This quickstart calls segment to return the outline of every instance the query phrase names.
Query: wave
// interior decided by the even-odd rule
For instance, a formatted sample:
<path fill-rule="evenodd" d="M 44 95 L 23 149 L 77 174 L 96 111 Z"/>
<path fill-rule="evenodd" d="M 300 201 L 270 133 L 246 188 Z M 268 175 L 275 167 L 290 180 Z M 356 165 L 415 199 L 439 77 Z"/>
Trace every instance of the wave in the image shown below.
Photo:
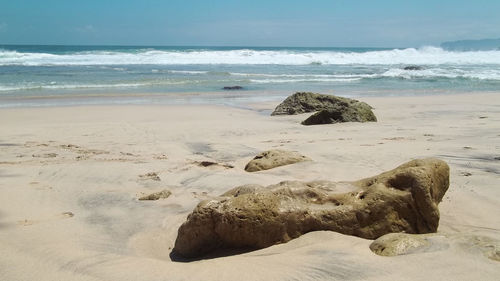
<path fill-rule="evenodd" d="M 192 80 L 187 81 L 174 81 L 152 82 L 130 83 L 90 84 L 57 84 L 53 83 L 47 84 L 37 84 L 29 83 L 16 85 L 4 86 L 0 85 L 0 92 L 22 91 L 37 90 L 42 90 L 46 89 L 51 90 L 79 89 L 91 89 L 114 88 L 135 88 L 149 86 L 163 86 L 174 85 L 195 84 L 200 83 L 203 81 Z"/>
<path fill-rule="evenodd" d="M 171 51 L 144 49 L 127 52 L 107 51 L 89 51 L 59 54 L 26 52 L 0 50 L 0 66 L 16 65 L 29 66 L 80 66 L 85 65 L 89 66 L 96 65 L 195 65 L 218 64 L 247 65 L 309 65 L 313 64 L 330 65 L 411 65 L 429 65 L 452 64 L 465 65 L 500 64 L 500 51 L 481 51 L 459 52 L 446 51 L 436 47 L 426 47 L 417 49 L 413 48 L 359 52 L 319 51 L 267 50 L 254 50 L 250 49 L 238 50 L 205 50 Z"/>
<path fill-rule="evenodd" d="M 457 79 L 458 78 L 466 79 L 485 80 L 495 80 L 500 81 L 500 69 L 471 69 L 473 70 L 451 68 L 453 69 L 434 68 L 418 70 L 406 70 L 399 68 L 392 68 L 381 74 L 376 76 L 378 78 L 393 78 L 414 79 L 437 78 Z"/>
<path fill-rule="evenodd" d="M 274 79 L 254 80 L 250 80 L 250 82 L 260 84 L 265 84 L 286 83 L 290 83 L 311 82 L 334 82 L 332 83 L 339 82 L 351 82 L 360 80 L 363 78 L 334 78 L 330 79 Z"/>

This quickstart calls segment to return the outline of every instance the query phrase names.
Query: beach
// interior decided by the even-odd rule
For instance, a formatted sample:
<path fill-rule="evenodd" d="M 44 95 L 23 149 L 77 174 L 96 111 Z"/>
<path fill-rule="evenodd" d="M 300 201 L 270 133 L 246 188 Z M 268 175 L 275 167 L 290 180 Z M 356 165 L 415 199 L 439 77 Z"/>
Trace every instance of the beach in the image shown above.
<path fill-rule="evenodd" d="M 373 106 L 378 122 L 302 126 L 300 122 L 308 115 L 269 116 L 279 101 L 249 101 L 238 107 L 213 104 L 127 105 L 97 105 L 0 108 L 0 218 L 0 276 L 5 280 L 340 280 L 497 280 L 500 275 L 500 262 L 488 257 L 489 251 L 500 255 L 500 188 L 500 93 L 493 91 L 447 95 L 387 96 L 365 96 L 357 98 Z M 411 160 L 432 157 L 446 161 L 450 167 L 450 186 L 439 207 L 441 217 L 437 236 L 440 243 L 428 251 L 392 257 L 380 257 L 369 250 L 371 240 L 325 231 L 312 232 L 286 243 L 247 253 L 188 262 L 173 261 L 170 256 L 179 227 L 199 202 L 219 195 L 234 187 L 246 184 L 271 185 L 287 180 L 310 181 L 316 180 L 351 181 L 373 176 Z M 244 171 L 245 164 L 259 153 L 270 149 L 285 149 L 299 152 L 313 160 L 254 173 Z M 171 191 L 170 197 L 154 201 L 142 201 L 137 198 L 164 189 Z M 211 161 L 213 165 L 202 165 L 202 161 Z"/>

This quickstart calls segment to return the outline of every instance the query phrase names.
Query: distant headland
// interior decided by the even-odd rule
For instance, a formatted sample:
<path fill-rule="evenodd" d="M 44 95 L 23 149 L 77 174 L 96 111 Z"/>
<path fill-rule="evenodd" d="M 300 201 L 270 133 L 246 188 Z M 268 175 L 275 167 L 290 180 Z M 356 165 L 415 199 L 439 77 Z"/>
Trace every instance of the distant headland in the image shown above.
<path fill-rule="evenodd" d="M 462 51 L 475 51 L 496 50 L 500 50 L 500 38 L 496 39 L 492 39 L 470 40 L 465 40 L 453 41 L 443 42 L 441 45 L 442 48 L 447 50 Z"/>

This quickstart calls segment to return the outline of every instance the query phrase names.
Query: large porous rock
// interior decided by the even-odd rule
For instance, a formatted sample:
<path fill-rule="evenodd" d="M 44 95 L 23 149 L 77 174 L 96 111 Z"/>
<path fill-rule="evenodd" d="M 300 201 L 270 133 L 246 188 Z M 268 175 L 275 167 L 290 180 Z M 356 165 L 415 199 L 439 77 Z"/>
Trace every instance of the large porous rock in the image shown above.
<path fill-rule="evenodd" d="M 358 114 L 364 117 L 359 117 L 358 120 L 377 121 L 372 111 L 372 107 L 365 103 L 352 99 L 328 95 L 319 94 L 307 92 L 298 92 L 287 98 L 280 104 L 276 108 L 271 115 L 292 115 L 310 112 L 325 110 L 340 112 L 344 112 L 347 111 Z"/>
<path fill-rule="evenodd" d="M 245 171 L 250 172 L 254 172 L 258 171 L 271 169 L 277 167 L 296 163 L 304 161 L 310 161 L 311 159 L 298 153 L 294 151 L 278 150 L 270 150 L 261 153 L 254 157 L 245 167 Z"/>
<path fill-rule="evenodd" d="M 413 160 L 395 169 L 373 177 L 353 182 L 342 182 L 338 183 L 326 181 L 306 182 L 289 181 L 265 187 L 254 185 L 237 187 L 214 199 L 201 202 L 188 217 L 179 229 L 173 253 L 185 257 L 197 257 L 219 248 L 234 248 L 257 249 L 288 241 L 305 233 L 318 230 L 329 230 L 370 239 L 375 239 L 385 234 L 395 232 L 418 233 L 428 233 L 437 231 L 439 219 L 438 205 L 449 186 L 449 167 L 445 162 L 435 159 Z"/>

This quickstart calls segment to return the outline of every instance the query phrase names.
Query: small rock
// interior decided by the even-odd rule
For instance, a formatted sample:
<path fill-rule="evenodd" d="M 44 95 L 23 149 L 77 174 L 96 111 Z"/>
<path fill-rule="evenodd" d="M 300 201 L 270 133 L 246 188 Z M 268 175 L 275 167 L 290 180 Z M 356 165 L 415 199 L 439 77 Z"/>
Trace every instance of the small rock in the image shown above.
<path fill-rule="evenodd" d="M 383 256 L 391 256 L 404 255 L 410 253 L 415 250 L 425 248 L 430 246 L 430 243 L 425 239 L 423 235 L 414 235 L 403 233 L 390 233 L 379 238 L 370 244 L 370 248 L 375 254 Z"/>
<path fill-rule="evenodd" d="M 75 215 L 71 212 L 64 212 L 63 211 L 62 216 L 67 217 L 69 218 L 74 216 Z"/>
<path fill-rule="evenodd" d="M 162 190 L 162 191 L 150 194 L 139 198 L 138 200 L 156 200 L 168 198 L 171 194 L 171 191 L 167 190 Z"/>
<path fill-rule="evenodd" d="M 241 86 L 226 86 L 221 89 L 226 90 L 240 90 L 244 88 Z"/>
<path fill-rule="evenodd" d="M 418 70 L 422 70 L 424 69 L 420 66 L 414 65 L 409 65 L 411 66 L 407 66 L 402 69 L 406 70 L 410 70 L 414 71 Z"/>
<path fill-rule="evenodd" d="M 304 161 L 310 161 L 311 159 L 298 153 L 294 151 L 278 150 L 270 150 L 261 153 L 254 157 L 245 167 L 245 171 L 250 172 L 254 172 L 258 171 L 271 169 L 277 167 L 296 163 Z"/>
<path fill-rule="evenodd" d="M 500 241 L 484 236 L 473 235 L 461 233 L 440 233 L 418 234 L 396 233 L 390 233 L 379 238 L 370 244 L 370 248 L 374 253 L 383 256 L 394 256 L 439 251 L 447 249 L 451 246 L 457 250 L 473 254 L 479 253 L 492 260 L 500 262 Z"/>
<path fill-rule="evenodd" d="M 220 166 L 229 169 L 234 168 L 234 166 L 227 164 L 221 164 L 216 162 L 208 161 L 200 161 L 202 162 L 195 161 L 194 163 L 201 167 L 202 167 Z"/>

